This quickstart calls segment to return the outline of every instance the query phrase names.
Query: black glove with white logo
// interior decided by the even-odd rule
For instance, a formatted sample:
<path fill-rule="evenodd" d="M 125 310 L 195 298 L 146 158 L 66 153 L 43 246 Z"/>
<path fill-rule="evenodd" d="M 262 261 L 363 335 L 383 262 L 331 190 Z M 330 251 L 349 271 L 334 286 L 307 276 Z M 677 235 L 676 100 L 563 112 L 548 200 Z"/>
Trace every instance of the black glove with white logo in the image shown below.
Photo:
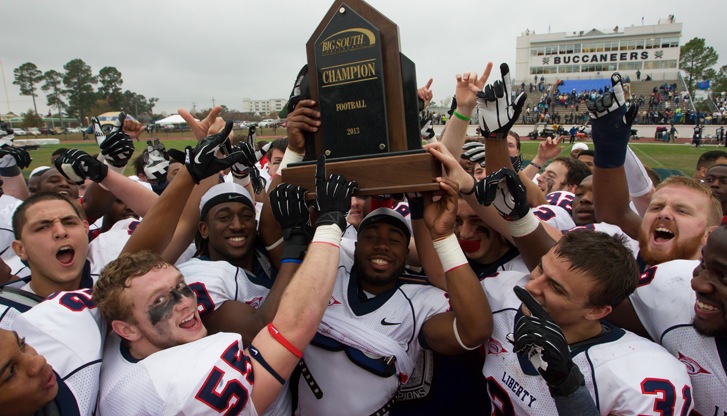
<path fill-rule="evenodd" d="M 477 93 L 477 102 L 480 117 L 479 120 L 480 129 L 484 132 L 489 132 L 489 138 L 505 139 L 511 128 L 518 119 L 520 115 L 527 96 L 523 91 L 512 102 L 511 90 L 512 86 L 509 68 L 507 64 L 504 63 L 500 65 L 501 79 L 496 81 L 491 85 L 486 85 L 483 90 Z"/>
<path fill-rule="evenodd" d="M 270 194 L 270 201 L 273 214 L 283 230 L 283 236 L 285 243 L 282 254 L 282 259 L 302 259 L 313 236 L 311 227 L 309 224 L 309 212 L 305 200 L 307 192 L 304 188 L 297 186 L 281 183 Z"/>
<path fill-rule="evenodd" d="M 16 147 L 12 144 L 7 144 L 0 146 L 0 176 L 12 177 L 20 174 L 22 169 L 27 168 L 32 160 L 27 150 L 21 147 Z"/>
<path fill-rule="evenodd" d="M 480 167 L 485 167 L 485 144 L 476 141 L 465 143 L 462 147 L 463 152 L 460 156 L 461 160 L 462 159 L 468 160 L 473 163 L 479 163 Z"/>
<path fill-rule="evenodd" d="M 346 215 L 351 206 L 351 197 L 358 186 L 357 182 L 353 181 L 348 181 L 341 175 L 332 173 L 326 178 L 325 156 L 321 155 L 318 160 L 315 176 L 316 180 L 316 202 L 319 215 L 316 225 L 322 225 L 337 224 L 344 233 L 346 228 Z"/>
<path fill-rule="evenodd" d="M 169 165 L 169 156 L 163 144 L 162 144 L 157 137 L 153 142 L 151 140 L 147 141 L 147 147 L 142 156 L 144 164 L 143 169 L 147 179 L 151 182 L 161 183 L 166 182 L 166 177 Z"/>
<path fill-rule="evenodd" d="M 588 109 L 590 113 L 592 128 L 592 135 L 594 146 L 594 164 L 600 168 L 612 168 L 623 166 L 625 161 L 627 144 L 631 135 L 631 126 L 638 112 L 638 104 L 633 104 L 627 108 L 624 90 L 620 74 L 615 72 L 611 77 L 612 86 L 611 91 L 605 93 L 594 102 L 588 104 Z"/>
<path fill-rule="evenodd" d="M 554 322 L 552 318 L 532 296 L 528 291 L 516 285 L 513 290 L 523 304 L 530 312 L 530 316 L 521 316 L 515 324 L 515 333 L 508 335 L 508 340 L 513 343 L 515 352 L 526 356 L 549 386 L 552 396 L 569 396 L 580 387 L 585 385 L 584 378 L 578 367 L 573 362 L 568 344 L 560 327 Z"/>
<path fill-rule="evenodd" d="M 524 217 L 529 214 L 530 210 L 527 200 L 526 191 L 517 173 L 509 169 L 502 168 L 486 177 L 475 185 L 475 192 L 478 202 L 485 206 L 492 204 L 503 218 L 508 221 L 515 221 Z"/>
<path fill-rule="evenodd" d="M 126 166 L 134 152 L 133 142 L 130 136 L 123 131 L 123 124 L 126 117 L 125 113 L 120 112 L 114 126 L 108 135 L 105 135 L 102 129 L 98 118 L 94 117 L 92 119 L 96 141 L 101 150 L 101 153 L 109 165 L 119 168 Z"/>
<path fill-rule="evenodd" d="M 230 167 L 244 158 L 240 151 L 232 151 L 228 141 L 229 134 L 232 130 L 233 124 L 231 121 L 226 123 L 225 128 L 218 133 L 203 138 L 193 149 L 190 145 L 185 148 L 183 160 L 193 180 L 197 183 L 204 179 Z M 182 160 L 180 151 L 172 149 L 169 152 L 175 160 Z"/>
<path fill-rule="evenodd" d="M 420 127 L 421 131 L 420 133 L 423 140 L 427 141 L 427 143 L 431 143 L 435 137 L 435 133 L 433 127 L 432 117 L 428 116 L 420 119 Z"/>
<path fill-rule="evenodd" d="M 102 181 L 108 174 L 108 166 L 102 162 L 83 151 L 78 149 L 71 149 L 54 161 L 54 165 L 62 175 L 79 185 L 83 184 L 86 178 L 98 183 Z"/>

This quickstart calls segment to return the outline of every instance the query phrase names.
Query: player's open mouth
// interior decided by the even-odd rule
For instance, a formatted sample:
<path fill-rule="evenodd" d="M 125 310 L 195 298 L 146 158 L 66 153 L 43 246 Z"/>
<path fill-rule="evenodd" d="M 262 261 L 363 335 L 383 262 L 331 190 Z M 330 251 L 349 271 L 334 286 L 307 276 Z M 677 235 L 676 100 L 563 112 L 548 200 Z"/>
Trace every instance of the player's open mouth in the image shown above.
<path fill-rule="evenodd" d="M 75 254 L 75 250 L 69 246 L 64 246 L 59 249 L 56 255 L 56 257 L 61 264 L 66 265 L 70 265 L 73 261 L 74 256 Z"/>
<path fill-rule="evenodd" d="M 199 321 L 195 313 L 192 313 L 191 315 L 180 323 L 179 326 L 180 327 L 184 329 L 191 329 L 196 327 L 199 323 Z"/>
<path fill-rule="evenodd" d="M 480 248 L 480 241 L 478 240 L 469 240 L 459 239 L 458 241 L 460 246 L 465 253 L 472 253 L 478 251 Z"/>
<path fill-rule="evenodd" d="M 670 230 L 664 227 L 659 227 L 654 230 L 653 237 L 655 242 L 665 242 L 670 240 L 674 238 L 674 233 Z"/>

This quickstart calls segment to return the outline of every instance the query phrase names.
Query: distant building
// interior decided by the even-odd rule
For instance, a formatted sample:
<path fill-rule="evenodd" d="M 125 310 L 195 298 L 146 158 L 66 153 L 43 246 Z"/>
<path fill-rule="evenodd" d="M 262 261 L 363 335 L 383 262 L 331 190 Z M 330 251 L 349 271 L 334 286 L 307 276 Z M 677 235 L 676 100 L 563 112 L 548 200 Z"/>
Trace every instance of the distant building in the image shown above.
<path fill-rule="evenodd" d="M 608 78 L 612 72 L 618 71 L 623 75 L 636 79 L 636 71 L 640 69 L 642 81 L 648 74 L 654 80 L 677 80 L 680 55 L 680 40 L 682 33 L 682 23 L 676 23 L 673 15 L 661 20 L 655 25 L 634 26 L 623 28 L 616 27 L 607 30 L 591 29 L 586 31 L 537 34 L 528 30 L 517 38 L 515 72 L 518 82 L 532 82 L 535 76 L 544 78 L 546 83 L 554 82 L 559 79 L 583 79 Z"/>
<path fill-rule="evenodd" d="M 252 113 L 258 115 L 266 115 L 272 112 L 278 112 L 283 109 L 288 100 L 286 99 L 253 100 L 248 98 L 243 98 L 242 109 L 242 113 Z"/>

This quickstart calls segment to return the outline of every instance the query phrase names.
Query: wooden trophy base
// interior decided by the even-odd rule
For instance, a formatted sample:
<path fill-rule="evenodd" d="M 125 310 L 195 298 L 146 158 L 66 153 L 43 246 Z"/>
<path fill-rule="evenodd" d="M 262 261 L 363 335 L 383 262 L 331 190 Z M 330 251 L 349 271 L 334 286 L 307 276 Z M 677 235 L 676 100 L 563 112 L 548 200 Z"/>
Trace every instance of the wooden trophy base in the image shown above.
<path fill-rule="evenodd" d="M 440 185 L 434 179 L 442 175 L 442 164 L 430 154 L 423 150 L 410 151 L 387 153 L 380 156 L 362 158 L 358 157 L 336 159 L 326 162 L 326 174 L 335 173 L 342 175 L 348 180 L 358 181 L 359 189 L 354 195 L 365 196 L 413 192 L 422 192 L 438 190 Z M 290 165 L 282 171 L 283 182 L 303 187 L 309 191 L 308 198 L 315 197 L 315 175 L 316 165 L 315 161 Z"/>

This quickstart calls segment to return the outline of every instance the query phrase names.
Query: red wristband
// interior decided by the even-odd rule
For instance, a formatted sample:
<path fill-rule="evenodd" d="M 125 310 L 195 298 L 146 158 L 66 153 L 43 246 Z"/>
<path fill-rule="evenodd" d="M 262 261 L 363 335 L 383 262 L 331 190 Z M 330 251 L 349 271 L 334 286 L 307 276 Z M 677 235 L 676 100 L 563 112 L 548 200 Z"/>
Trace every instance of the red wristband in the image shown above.
<path fill-rule="evenodd" d="M 269 323 L 267 326 L 269 332 L 271 336 L 283 346 L 290 352 L 298 358 L 302 358 L 303 353 L 294 346 L 286 339 L 283 336 L 273 324 L 274 323 Z"/>

